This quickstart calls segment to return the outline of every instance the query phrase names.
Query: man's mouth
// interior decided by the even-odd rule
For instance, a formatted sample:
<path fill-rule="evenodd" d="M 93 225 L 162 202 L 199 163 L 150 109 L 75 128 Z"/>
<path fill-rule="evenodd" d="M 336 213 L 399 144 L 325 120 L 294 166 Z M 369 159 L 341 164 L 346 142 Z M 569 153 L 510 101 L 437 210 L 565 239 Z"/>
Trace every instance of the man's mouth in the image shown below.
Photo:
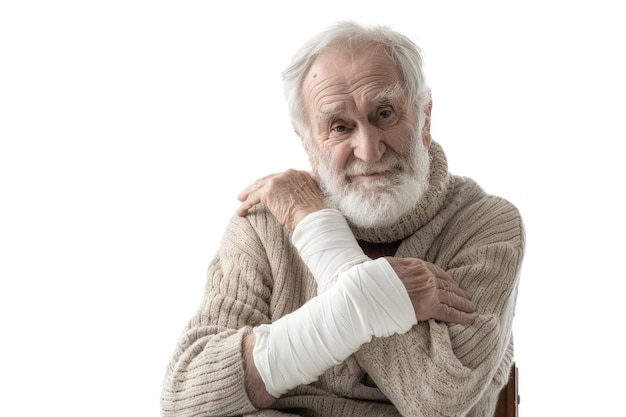
<path fill-rule="evenodd" d="M 352 175 L 350 177 L 350 181 L 354 183 L 368 183 L 386 179 L 390 178 L 392 174 L 390 171 L 384 171 L 380 172 L 368 173 Z"/>

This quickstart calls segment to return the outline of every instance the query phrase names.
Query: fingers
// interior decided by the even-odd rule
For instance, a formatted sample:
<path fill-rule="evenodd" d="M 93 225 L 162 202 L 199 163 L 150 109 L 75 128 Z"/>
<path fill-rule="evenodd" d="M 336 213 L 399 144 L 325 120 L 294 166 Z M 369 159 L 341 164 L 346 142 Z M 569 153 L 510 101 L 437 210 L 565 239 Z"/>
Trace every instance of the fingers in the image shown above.
<path fill-rule="evenodd" d="M 250 208 L 262 202 L 262 196 L 272 179 L 281 174 L 270 174 L 258 179 L 246 187 L 242 192 L 238 194 L 237 199 L 243 203 L 237 211 L 238 212 L 245 212 L 244 216 Z"/>
<path fill-rule="evenodd" d="M 260 190 L 267 185 L 265 184 L 274 177 L 275 177 L 281 174 L 271 174 L 262 177 L 258 179 L 248 186 L 237 196 L 238 200 L 243 202 L 248 199 L 254 194 L 259 194 L 256 192 Z"/>
<path fill-rule="evenodd" d="M 471 314 L 457 310 L 449 306 L 441 303 L 433 313 L 433 319 L 445 322 L 452 323 L 456 323 L 460 324 L 469 325 L 473 323 L 475 316 L 474 314 Z"/>
<path fill-rule="evenodd" d="M 273 174 L 267 175 L 258 179 L 253 183 L 246 187 L 236 198 L 243 203 L 237 208 L 236 213 L 242 217 L 246 216 L 251 208 L 258 204 L 264 203 L 264 197 L 267 197 L 268 193 L 271 193 L 278 177 L 284 176 L 293 175 L 294 170 L 289 170 L 284 173 Z"/>
<path fill-rule="evenodd" d="M 243 203 L 236 209 L 236 214 L 242 217 L 246 216 L 251 208 L 257 204 L 261 203 L 261 193 L 259 192 L 263 187 L 267 179 L 274 175 L 268 175 L 257 180 L 252 184 L 246 187 L 236 198 Z"/>
<path fill-rule="evenodd" d="M 249 192 L 245 191 L 238 195 L 238 200 L 243 203 L 236 209 L 236 214 L 242 217 L 246 216 L 251 208 L 261 202 L 260 198 L 258 194 L 253 194 Z"/>
<path fill-rule="evenodd" d="M 459 287 L 457 283 L 450 278 L 450 280 L 439 278 L 437 280 L 437 288 L 453 293 L 461 297 L 470 299 L 470 294 L 466 291 Z"/>
<path fill-rule="evenodd" d="M 236 210 L 237 215 L 244 217 L 247 215 L 250 209 L 261 202 L 261 196 L 259 192 L 257 192 L 257 188 L 253 188 L 254 185 L 248 187 L 242 192 L 237 196 L 238 200 L 242 202 L 242 203 Z"/>
<path fill-rule="evenodd" d="M 236 210 L 236 214 L 240 216 L 241 217 L 245 217 L 248 213 L 251 208 L 255 205 L 258 204 L 258 201 L 255 203 L 251 201 L 244 199 L 243 205 L 242 203 Z"/>
<path fill-rule="evenodd" d="M 293 230 L 298 222 L 311 213 L 326 207 L 319 188 L 308 172 L 291 169 L 281 173 L 269 175 L 259 179 L 244 189 L 237 197 L 242 203 L 236 210 L 237 215 L 245 217 L 256 204 L 264 204 L 280 223 Z"/>
<path fill-rule="evenodd" d="M 467 313 L 473 313 L 476 309 L 476 305 L 472 301 L 467 298 L 446 290 L 439 290 L 438 293 L 439 299 L 439 303 L 447 306 L 456 310 Z"/>
<path fill-rule="evenodd" d="M 473 314 L 476 310 L 476 306 L 468 297 L 460 295 L 456 292 L 450 291 L 443 288 L 438 288 L 438 305 L 433 309 L 432 313 L 433 319 L 450 323 L 469 324 L 473 323 L 474 316 Z M 447 286 L 449 286 L 449 282 L 445 282 Z"/>
<path fill-rule="evenodd" d="M 397 258 L 393 262 L 391 258 L 390 263 L 405 286 L 413 304 L 418 322 L 432 319 L 451 323 L 472 324 L 476 306 L 471 300 L 470 294 L 459 286 L 448 273 L 436 265 L 416 258 Z"/>
<path fill-rule="evenodd" d="M 453 280 L 451 276 L 437 265 L 430 263 L 425 263 L 428 269 L 436 276 L 437 280 L 437 287 L 444 289 L 465 298 L 470 298 L 470 294 L 466 291 L 459 287 L 457 283 Z"/>

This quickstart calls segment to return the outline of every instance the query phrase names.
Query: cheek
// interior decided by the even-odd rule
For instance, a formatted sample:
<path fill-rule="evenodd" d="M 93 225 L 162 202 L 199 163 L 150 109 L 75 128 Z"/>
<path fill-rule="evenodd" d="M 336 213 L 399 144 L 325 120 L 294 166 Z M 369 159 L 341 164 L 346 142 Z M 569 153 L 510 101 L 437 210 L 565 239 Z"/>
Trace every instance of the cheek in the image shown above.
<path fill-rule="evenodd" d="M 409 153 L 412 147 L 411 144 L 414 137 L 414 126 L 404 125 L 406 126 L 399 126 L 391 132 L 385 135 L 386 141 L 387 146 L 389 147 L 399 155 L 405 155 Z"/>
<path fill-rule="evenodd" d="M 332 145 L 322 146 L 321 151 L 321 156 L 324 160 L 327 165 L 336 170 L 344 170 L 352 152 L 351 148 L 348 141 L 343 142 L 333 143 Z"/>

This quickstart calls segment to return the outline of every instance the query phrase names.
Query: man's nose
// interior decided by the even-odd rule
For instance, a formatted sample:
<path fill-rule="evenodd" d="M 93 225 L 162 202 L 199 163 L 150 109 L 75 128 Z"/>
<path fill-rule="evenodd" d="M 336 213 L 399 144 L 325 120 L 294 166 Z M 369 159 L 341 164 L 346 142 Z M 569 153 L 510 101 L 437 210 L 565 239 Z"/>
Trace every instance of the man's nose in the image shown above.
<path fill-rule="evenodd" d="M 382 134 L 376 127 L 368 124 L 359 126 L 353 138 L 353 153 L 356 158 L 368 163 L 376 163 L 382 156 L 386 149 Z"/>

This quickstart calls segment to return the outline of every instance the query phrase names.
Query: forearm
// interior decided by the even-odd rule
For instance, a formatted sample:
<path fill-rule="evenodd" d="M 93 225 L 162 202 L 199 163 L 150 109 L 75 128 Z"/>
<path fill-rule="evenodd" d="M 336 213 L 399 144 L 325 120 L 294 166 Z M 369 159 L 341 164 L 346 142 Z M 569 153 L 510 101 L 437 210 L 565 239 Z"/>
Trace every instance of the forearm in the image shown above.
<path fill-rule="evenodd" d="M 318 284 L 318 293 L 322 293 L 332 287 L 340 273 L 344 272 L 353 266 L 370 260 L 359 246 L 342 214 L 334 209 L 324 209 L 310 214 L 300 221 L 293 232 L 292 239 L 294 244 L 303 260 L 312 273 Z"/>
<path fill-rule="evenodd" d="M 297 386 L 313 382 L 326 370 L 342 362 L 375 336 L 381 337 L 408 331 L 416 322 L 411 303 L 404 288 L 385 258 L 356 265 L 344 274 L 331 289 L 310 300 L 297 310 L 275 321 L 270 325 L 262 325 L 254 329 L 257 338 L 253 354 L 255 364 L 270 394 L 277 398 Z"/>
<path fill-rule="evenodd" d="M 311 383 L 329 368 L 340 363 L 356 351 L 373 336 L 383 336 L 406 331 L 415 323 L 415 316 L 410 301 L 402 283 L 386 260 L 371 261 L 358 246 L 343 216 L 335 210 L 324 210 L 301 222 L 294 234 L 294 240 L 319 283 L 326 291 L 306 303 L 298 309 L 268 325 L 261 325 L 254 329 L 255 335 L 244 339 L 243 347 L 246 360 L 246 389 L 253 404 L 260 408 L 267 407 L 283 394 L 299 385 Z M 341 273 L 345 275 L 339 282 L 334 282 Z M 333 243 L 329 249 L 328 242 Z"/>

